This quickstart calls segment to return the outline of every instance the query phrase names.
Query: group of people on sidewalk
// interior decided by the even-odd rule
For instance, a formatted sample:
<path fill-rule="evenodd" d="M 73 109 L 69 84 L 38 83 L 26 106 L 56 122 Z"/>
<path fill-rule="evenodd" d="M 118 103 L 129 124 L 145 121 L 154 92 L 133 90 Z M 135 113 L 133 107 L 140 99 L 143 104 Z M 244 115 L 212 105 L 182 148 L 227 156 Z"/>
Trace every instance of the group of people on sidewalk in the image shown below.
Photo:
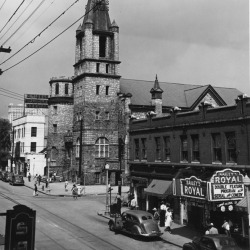
<path fill-rule="evenodd" d="M 231 237 L 230 228 L 232 224 L 233 223 L 229 220 L 225 218 L 223 223 L 221 227 L 224 233 L 225 234 L 230 237 Z M 206 235 L 209 234 L 217 234 L 219 233 L 217 228 L 216 228 L 212 222 L 210 223 L 209 223 L 208 227 L 205 233 Z"/>
<path fill-rule="evenodd" d="M 166 203 L 165 205 L 164 201 L 162 201 L 160 206 L 159 211 L 157 208 L 153 208 L 154 215 L 153 213 L 153 215 L 155 220 L 159 222 L 159 226 L 161 227 L 165 227 L 165 229 L 164 231 L 171 233 L 171 228 L 173 220 L 173 209 L 170 208 L 170 204 Z"/>

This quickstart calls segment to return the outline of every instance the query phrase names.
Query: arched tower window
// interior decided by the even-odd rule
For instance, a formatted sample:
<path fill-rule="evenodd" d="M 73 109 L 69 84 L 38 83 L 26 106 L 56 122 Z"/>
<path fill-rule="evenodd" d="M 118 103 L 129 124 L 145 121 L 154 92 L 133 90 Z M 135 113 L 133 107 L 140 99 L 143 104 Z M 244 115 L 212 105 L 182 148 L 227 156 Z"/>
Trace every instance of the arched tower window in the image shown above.
<path fill-rule="evenodd" d="M 65 94 L 68 95 L 69 93 L 69 84 L 65 84 Z"/>
<path fill-rule="evenodd" d="M 99 56 L 102 57 L 106 57 L 106 36 L 100 36 L 99 39 Z"/>
<path fill-rule="evenodd" d="M 98 138 L 95 144 L 95 154 L 96 158 L 105 158 L 109 157 L 109 143 L 108 139 L 104 137 L 99 137 L 101 138 Z"/>
<path fill-rule="evenodd" d="M 56 83 L 55 88 L 55 94 L 58 95 L 59 93 L 59 83 Z"/>
<path fill-rule="evenodd" d="M 79 158 L 80 154 L 80 138 L 77 138 L 76 145 L 76 157 Z"/>

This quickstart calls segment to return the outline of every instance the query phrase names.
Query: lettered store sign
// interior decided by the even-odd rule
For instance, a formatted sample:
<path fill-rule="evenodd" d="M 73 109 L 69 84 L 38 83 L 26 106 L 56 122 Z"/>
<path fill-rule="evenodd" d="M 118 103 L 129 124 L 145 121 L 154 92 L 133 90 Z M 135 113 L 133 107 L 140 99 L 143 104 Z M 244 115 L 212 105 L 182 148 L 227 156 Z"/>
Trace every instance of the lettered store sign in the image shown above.
<path fill-rule="evenodd" d="M 211 182 L 209 183 L 210 187 L 210 200 L 213 201 L 235 200 L 239 200 L 243 198 L 244 196 L 244 192 L 243 175 L 238 171 L 234 171 L 230 169 L 223 169 L 225 170 L 215 172 L 211 179 Z"/>
<path fill-rule="evenodd" d="M 204 199 L 206 198 L 207 190 L 207 182 L 205 181 L 203 181 L 194 176 L 189 177 L 191 178 L 180 179 L 181 185 L 181 195 L 187 197 L 202 199 Z"/>

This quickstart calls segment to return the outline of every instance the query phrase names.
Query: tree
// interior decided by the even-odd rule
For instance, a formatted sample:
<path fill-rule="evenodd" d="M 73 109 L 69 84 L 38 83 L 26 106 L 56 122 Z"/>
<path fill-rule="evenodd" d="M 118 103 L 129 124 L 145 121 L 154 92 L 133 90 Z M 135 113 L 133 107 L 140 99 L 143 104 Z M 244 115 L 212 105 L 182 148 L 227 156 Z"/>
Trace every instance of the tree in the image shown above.
<path fill-rule="evenodd" d="M 5 163 L 5 165 L 6 165 L 9 154 L 9 152 L 11 149 L 11 141 L 10 137 L 11 131 L 11 126 L 10 122 L 6 119 L 0 118 L 0 163 L 1 169 Z"/>

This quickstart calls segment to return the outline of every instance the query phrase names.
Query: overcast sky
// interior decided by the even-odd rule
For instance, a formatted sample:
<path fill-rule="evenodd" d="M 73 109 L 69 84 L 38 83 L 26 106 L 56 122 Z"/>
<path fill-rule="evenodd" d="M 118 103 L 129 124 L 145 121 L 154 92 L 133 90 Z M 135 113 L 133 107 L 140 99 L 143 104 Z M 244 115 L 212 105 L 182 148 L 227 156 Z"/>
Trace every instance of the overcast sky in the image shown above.
<path fill-rule="evenodd" d="M 159 82 L 170 82 L 219 86 L 231 88 L 237 88 L 250 96 L 249 69 L 249 0 L 117 0 L 109 0 L 110 16 L 111 22 L 115 19 L 120 29 L 120 73 L 123 78 L 147 80 L 153 81 L 157 73 Z M 1 88 L 21 94 L 29 93 L 40 94 L 49 94 L 49 81 L 51 77 L 64 76 L 73 76 L 74 72 L 73 67 L 75 55 L 75 32 L 82 20 L 82 19 L 74 25 L 50 44 L 28 59 L 3 73 L 0 77 L 0 94 L 4 94 Z M 46 0 L 30 19 L 25 22 L 26 18 L 30 15 L 42 0 L 26 1 L 6 27 L 0 33 L 0 46 L 14 33 L 15 33 L 2 47 L 11 47 L 12 51 L 10 54 L 0 53 L 0 64 L 30 41 L 74 2 L 76 0 Z M 38 49 L 84 15 L 87 0 L 79 0 L 74 6 L 32 43 L 11 59 L 0 66 L 3 71 L 20 61 Z M 0 0 L 0 31 L 23 0 L 8 1 L 2 6 L 5 0 Z M 0 95 L 0 117 L 7 117 L 9 103 L 19 104 L 23 102 Z M 30 2 L 30 6 L 6 34 L 5 33 Z M 25 24 L 18 30 L 16 29 L 23 23 Z"/>

